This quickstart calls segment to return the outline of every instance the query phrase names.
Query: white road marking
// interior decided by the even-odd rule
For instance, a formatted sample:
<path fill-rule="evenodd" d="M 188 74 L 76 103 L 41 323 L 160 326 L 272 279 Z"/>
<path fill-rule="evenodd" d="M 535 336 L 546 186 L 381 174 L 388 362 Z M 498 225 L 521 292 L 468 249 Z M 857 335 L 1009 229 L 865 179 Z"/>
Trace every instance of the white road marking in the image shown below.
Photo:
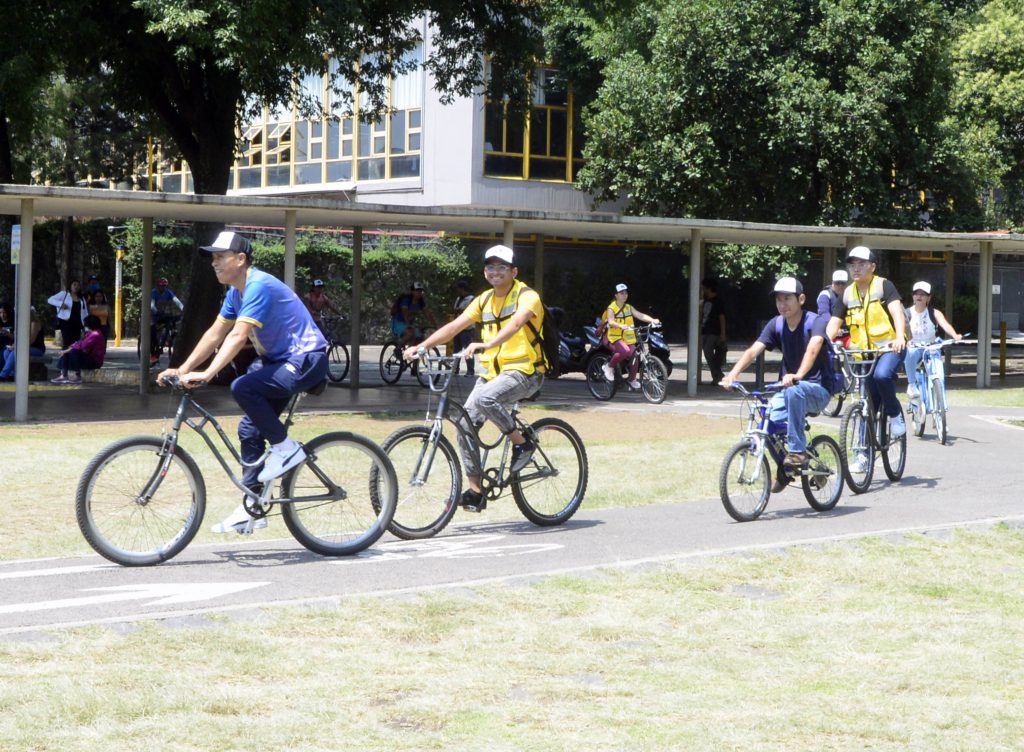
<path fill-rule="evenodd" d="M 179 604 L 188 602 L 212 599 L 270 584 L 266 582 L 245 582 L 243 583 L 152 583 L 87 589 L 80 592 L 103 592 L 104 594 L 29 603 L 22 603 L 0 606 L 0 614 L 26 613 L 65 608 L 74 608 L 123 601 L 152 599 L 146 606 Z"/>
<path fill-rule="evenodd" d="M 60 575 L 76 574 L 106 569 L 121 569 L 114 565 L 108 565 L 98 564 L 96 565 L 87 565 L 67 567 L 60 567 L 45 569 L 36 569 L 22 570 L 11 572 L 0 572 L 0 580 L 15 579 Z"/>

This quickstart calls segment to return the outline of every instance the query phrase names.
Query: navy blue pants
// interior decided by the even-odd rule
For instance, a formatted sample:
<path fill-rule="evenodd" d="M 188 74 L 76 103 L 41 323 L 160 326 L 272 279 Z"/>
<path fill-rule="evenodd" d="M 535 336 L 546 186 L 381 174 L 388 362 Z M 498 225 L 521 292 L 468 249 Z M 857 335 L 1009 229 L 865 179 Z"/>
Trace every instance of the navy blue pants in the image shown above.
<path fill-rule="evenodd" d="M 887 416 L 894 417 L 902 414 L 902 407 L 896 395 L 896 388 L 895 379 L 906 355 L 906 349 L 899 353 L 887 352 L 880 356 L 876 364 L 871 378 L 868 383 L 872 397 L 876 405 L 882 405 Z"/>
<path fill-rule="evenodd" d="M 327 378 L 328 362 L 325 352 L 315 352 L 296 356 L 284 361 L 272 362 L 264 361 L 261 367 L 234 380 L 231 385 L 232 394 L 246 415 L 239 424 L 238 435 L 240 440 L 242 460 L 248 463 L 255 462 L 265 451 L 266 443 L 276 444 L 287 438 L 287 431 L 279 417 L 292 396 L 315 386 Z M 243 483 L 249 487 L 256 486 L 260 467 L 243 468 Z"/>

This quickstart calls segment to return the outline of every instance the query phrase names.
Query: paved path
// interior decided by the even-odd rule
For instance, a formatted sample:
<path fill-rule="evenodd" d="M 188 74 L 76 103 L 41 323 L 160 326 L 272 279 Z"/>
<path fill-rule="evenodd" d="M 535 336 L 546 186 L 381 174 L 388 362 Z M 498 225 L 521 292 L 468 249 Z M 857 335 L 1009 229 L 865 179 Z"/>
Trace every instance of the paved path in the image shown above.
<path fill-rule="evenodd" d="M 1024 521 L 1020 492 L 1024 478 L 1019 449 L 1024 432 L 997 419 L 1008 414 L 1024 420 L 1024 410 L 959 409 L 952 415 L 952 446 L 940 446 L 932 438 L 910 438 L 907 474 L 899 485 L 876 481 L 868 493 L 857 496 L 845 492 L 833 513 L 814 514 L 796 488 L 772 497 L 761 520 L 741 525 L 730 520 L 717 499 L 630 509 L 591 510 L 584 505 L 574 519 L 561 528 L 537 528 L 524 521 L 497 523 L 461 512 L 444 535 L 424 542 L 404 542 L 389 537 L 353 559 L 326 559 L 309 553 L 289 537 L 257 543 L 237 537 L 208 545 L 191 547 L 173 561 L 155 568 L 125 569 L 94 556 L 70 559 L 0 562 L 0 635 L 30 632 L 61 625 L 129 622 L 142 619 L 191 619 L 208 612 L 230 612 L 293 603 L 333 603 L 355 595 L 382 595 L 474 586 L 481 583 L 520 581 L 561 572 L 583 572 L 610 566 L 630 566 L 732 552 L 877 535 L 899 535 L 1002 520 Z M 655 409 L 735 415 L 736 400 L 673 400 L 660 408 L 624 398 L 608 405 L 580 402 L 582 409 L 647 411 Z M 664 472 L 692 472 L 683 461 Z M 272 527 L 287 537 L 284 526 L 276 519 Z M 580 389 L 567 382 L 558 389 Z"/>

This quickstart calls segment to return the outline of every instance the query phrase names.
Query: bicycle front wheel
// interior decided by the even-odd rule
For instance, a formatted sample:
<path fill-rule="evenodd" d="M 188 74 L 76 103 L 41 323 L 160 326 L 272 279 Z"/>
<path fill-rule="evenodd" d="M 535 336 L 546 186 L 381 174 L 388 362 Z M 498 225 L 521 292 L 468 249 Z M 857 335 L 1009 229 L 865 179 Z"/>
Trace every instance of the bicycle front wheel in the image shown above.
<path fill-rule="evenodd" d="M 393 384 L 397 382 L 400 377 L 405 366 L 402 360 L 402 354 L 397 342 L 392 341 L 385 344 L 381 350 L 379 360 L 379 369 L 382 380 L 387 384 Z"/>
<path fill-rule="evenodd" d="M 163 455 L 164 439 L 153 436 L 137 436 L 121 440 L 105 448 L 88 464 L 78 484 L 76 495 L 76 516 L 81 531 L 92 548 L 107 559 L 126 566 L 147 566 L 167 561 L 182 551 L 192 540 L 200 528 L 205 511 L 205 483 L 193 459 L 179 446 L 171 456 Z"/>
<path fill-rule="evenodd" d="M 421 386 L 430 388 L 432 379 L 438 384 L 443 383 L 443 379 L 447 377 L 443 374 L 435 373 L 433 377 L 430 374 L 428 369 L 421 369 L 419 361 L 415 361 L 412 366 L 417 379 Z M 440 358 L 440 350 L 436 347 L 432 347 L 427 350 L 428 357 Z M 439 366 L 439 370 L 449 370 L 451 366 Z"/>
<path fill-rule="evenodd" d="M 593 396 L 598 400 L 605 401 L 611 399 L 617 388 L 616 380 L 608 381 L 602 368 L 610 362 L 610 355 L 604 352 L 600 352 L 590 358 L 586 372 L 586 380 L 588 388 Z"/>
<path fill-rule="evenodd" d="M 529 463 L 513 476 L 511 488 L 517 506 L 529 521 L 539 526 L 557 526 L 570 519 L 579 508 L 585 495 L 588 479 L 588 462 L 583 441 L 569 424 L 557 418 L 543 418 L 530 425 L 537 447 Z"/>
<path fill-rule="evenodd" d="M 419 539 L 433 537 L 447 526 L 457 510 L 461 491 L 461 468 L 456 451 L 448 439 L 441 434 L 435 446 L 431 440 L 431 429 L 423 426 L 411 426 L 397 430 L 386 439 L 382 446 L 394 466 L 398 483 L 398 498 L 394 516 L 388 530 L 402 539 Z"/>
<path fill-rule="evenodd" d="M 937 379 L 932 382 L 934 410 L 933 420 L 939 442 L 943 445 L 947 444 L 948 438 L 948 426 L 945 402 L 945 396 L 943 392 L 943 387 L 940 381 Z"/>
<path fill-rule="evenodd" d="M 763 455 L 759 459 L 749 440 L 744 440 L 733 446 L 727 454 L 722 464 L 719 479 L 720 496 L 725 510 L 735 521 L 744 522 L 756 520 L 766 507 L 771 491 L 772 477 L 767 458 Z"/>
<path fill-rule="evenodd" d="M 906 433 L 896 439 L 891 439 L 891 418 L 887 416 L 881 418 L 885 429 L 884 434 L 879 433 L 879 436 L 885 435 L 885 445 L 882 454 L 883 467 L 886 475 L 890 481 L 899 481 L 904 473 L 906 461 L 906 452 L 907 438 Z"/>
<path fill-rule="evenodd" d="M 349 432 L 332 432 L 315 438 L 305 445 L 307 460 L 286 475 L 282 483 L 281 509 L 284 522 L 293 536 L 309 550 L 327 556 L 339 556 L 356 554 L 376 542 L 385 531 L 393 518 L 397 497 L 397 484 L 393 466 L 384 451 L 370 440 Z"/>
<path fill-rule="evenodd" d="M 807 469 L 801 477 L 805 499 L 812 508 L 820 512 L 829 511 L 835 507 L 841 495 L 844 481 L 842 455 L 839 445 L 834 439 L 826 435 L 818 435 L 810 443 L 810 456 Z"/>
<path fill-rule="evenodd" d="M 643 395 L 647 401 L 656 404 L 663 403 L 666 397 L 668 377 L 662 361 L 655 357 L 648 357 L 645 361 L 641 370 L 641 386 Z"/>
<path fill-rule="evenodd" d="M 332 343 L 328 352 L 328 377 L 332 383 L 340 383 L 344 379 L 348 372 L 350 359 L 347 347 L 342 343 Z"/>
<path fill-rule="evenodd" d="M 919 394 L 910 403 L 909 411 L 911 416 L 914 434 L 915 436 L 919 437 L 923 436 L 925 429 L 927 415 L 925 405 L 925 395 Z"/>
<path fill-rule="evenodd" d="M 864 493 L 870 485 L 874 471 L 875 455 L 870 434 L 871 429 L 864 417 L 866 406 L 863 400 L 858 400 L 849 406 L 840 424 L 840 444 L 843 460 L 844 475 L 850 490 L 856 494 Z"/>

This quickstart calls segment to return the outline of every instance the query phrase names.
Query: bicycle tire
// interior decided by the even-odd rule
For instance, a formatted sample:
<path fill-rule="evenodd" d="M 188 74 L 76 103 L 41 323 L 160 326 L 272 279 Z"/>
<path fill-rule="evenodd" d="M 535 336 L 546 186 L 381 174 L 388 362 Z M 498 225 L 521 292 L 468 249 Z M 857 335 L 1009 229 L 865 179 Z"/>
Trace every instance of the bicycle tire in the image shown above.
<path fill-rule="evenodd" d="M 600 401 L 610 400 L 614 395 L 617 389 L 617 378 L 611 382 L 605 378 L 603 367 L 610 362 L 611 356 L 605 352 L 601 352 L 594 355 L 589 361 L 587 366 L 586 377 L 587 386 L 594 398 Z"/>
<path fill-rule="evenodd" d="M 889 440 L 891 417 L 883 418 L 885 425 L 886 446 L 881 450 L 883 469 L 889 480 L 895 482 L 900 480 L 904 474 L 906 463 L 906 453 L 907 437 L 906 433 L 894 441 Z"/>
<path fill-rule="evenodd" d="M 642 365 L 640 376 L 641 384 L 641 390 L 645 399 L 649 402 L 655 404 L 662 404 L 667 397 L 668 376 L 661 361 L 655 357 L 647 357 Z"/>
<path fill-rule="evenodd" d="M 350 359 L 347 347 L 342 343 L 335 342 L 330 345 L 328 352 L 328 377 L 331 382 L 336 383 L 340 383 L 347 375 L 349 368 Z"/>
<path fill-rule="evenodd" d="M 456 450 L 444 434 L 438 437 L 437 448 L 440 452 L 434 455 L 427 477 L 419 481 L 416 477 L 430 447 L 431 428 L 424 426 L 409 426 L 397 430 L 385 439 L 382 446 L 394 466 L 398 483 L 398 495 L 396 509 L 388 529 L 393 535 L 407 540 L 428 538 L 438 534 L 447 526 L 457 511 L 462 489 L 461 467 Z"/>
<path fill-rule="evenodd" d="M 719 487 L 721 500 L 726 511 L 736 522 L 749 522 L 757 519 L 765 509 L 771 492 L 772 476 L 767 457 L 762 455 L 759 463 L 750 440 L 742 440 L 730 449 L 723 460 L 719 476 Z"/>
<path fill-rule="evenodd" d="M 379 358 L 379 370 L 381 378 L 385 384 L 396 384 L 405 368 L 399 348 L 398 343 L 394 341 L 390 341 L 382 347 Z"/>
<path fill-rule="evenodd" d="M 934 409 L 933 420 L 940 445 L 946 445 L 948 441 L 948 424 L 947 415 L 941 382 L 937 379 L 932 382 Z"/>
<path fill-rule="evenodd" d="M 842 454 L 839 444 L 831 436 L 820 435 L 813 438 L 810 443 L 811 455 L 808 464 L 808 469 L 801 478 L 804 495 L 808 503 L 815 511 L 824 512 L 832 510 L 838 502 L 841 496 L 844 484 Z"/>
<path fill-rule="evenodd" d="M 165 439 L 154 436 L 132 436 L 113 443 L 101 450 L 89 463 L 83 472 L 76 491 L 76 515 L 79 527 L 86 540 L 97 553 L 109 560 L 125 566 L 150 566 L 169 560 L 182 551 L 193 539 L 200 528 L 205 512 L 205 483 L 195 461 L 180 447 L 176 447 L 165 473 L 158 473 L 163 459 L 160 454 Z M 150 482 L 158 484 L 149 501 L 143 501 L 140 497 Z"/>
<path fill-rule="evenodd" d="M 918 437 L 923 436 L 925 430 L 927 415 L 924 403 L 925 399 L 923 394 L 919 394 L 915 401 L 911 401 L 908 411 L 912 420 L 914 435 Z"/>
<path fill-rule="evenodd" d="M 822 414 L 829 417 L 838 417 L 841 413 L 846 396 L 846 392 L 841 392 L 831 396 L 829 403 L 828 403 L 822 411 Z"/>
<path fill-rule="evenodd" d="M 863 413 L 865 406 L 864 400 L 858 400 L 847 407 L 840 425 L 840 446 L 843 459 L 843 470 L 847 485 L 854 494 L 861 494 L 868 490 L 874 473 L 875 455 L 870 434 L 871 427 L 866 424 Z M 865 469 L 863 473 L 853 473 L 850 468 L 851 457 L 862 452 L 865 460 Z"/>
<path fill-rule="evenodd" d="M 577 432 L 564 420 L 548 417 L 531 423 L 530 431 L 537 447 L 529 463 L 513 475 L 511 486 L 513 497 L 519 509 L 526 519 L 538 526 L 553 526 L 565 523 L 576 513 L 585 496 L 588 480 L 588 462 L 584 444 Z"/>
<path fill-rule="evenodd" d="M 430 388 L 432 380 L 436 382 L 446 377 L 442 374 L 436 374 L 432 376 L 426 371 L 421 371 L 419 361 L 412 363 L 412 369 L 420 385 L 426 388 Z M 435 358 L 440 358 L 440 350 L 436 347 L 427 348 L 427 356 Z M 439 370 L 448 370 L 451 366 L 440 366 Z"/>
<path fill-rule="evenodd" d="M 397 484 L 393 466 L 384 451 L 368 438 L 347 432 L 333 432 L 318 436 L 305 445 L 307 460 L 285 475 L 281 488 L 281 505 L 282 517 L 291 534 L 307 549 L 326 556 L 346 556 L 358 553 L 376 542 L 387 529 L 393 517 L 397 498 Z M 324 498 L 327 493 L 337 498 Z"/>

